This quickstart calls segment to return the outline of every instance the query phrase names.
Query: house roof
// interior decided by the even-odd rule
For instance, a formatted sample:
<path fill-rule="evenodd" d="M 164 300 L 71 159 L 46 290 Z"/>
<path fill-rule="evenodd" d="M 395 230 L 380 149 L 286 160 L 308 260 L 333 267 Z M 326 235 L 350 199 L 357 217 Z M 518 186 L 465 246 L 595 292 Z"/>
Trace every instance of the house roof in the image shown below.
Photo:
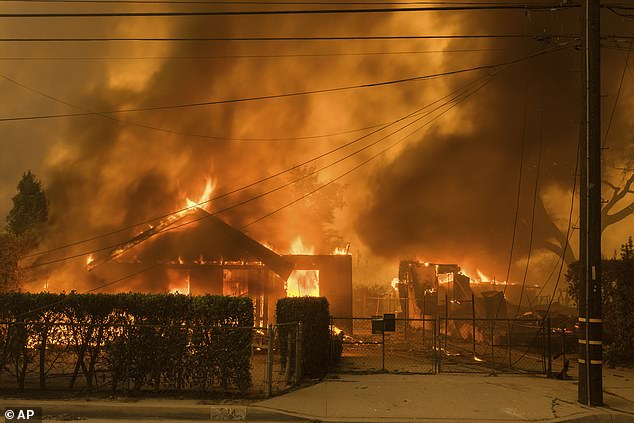
<path fill-rule="evenodd" d="M 201 209 L 195 209 L 184 218 L 167 226 L 168 230 L 157 231 L 153 229 L 149 229 L 133 238 L 123 247 L 123 251 L 112 251 L 105 261 L 116 260 L 122 262 L 171 263 L 181 260 L 185 263 L 204 262 L 255 262 L 260 262 L 277 274 L 285 281 L 295 267 L 292 263 L 239 230 L 229 225 L 219 218 Z M 189 221 L 195 221 L 190 224 L 178 226 Z"/>

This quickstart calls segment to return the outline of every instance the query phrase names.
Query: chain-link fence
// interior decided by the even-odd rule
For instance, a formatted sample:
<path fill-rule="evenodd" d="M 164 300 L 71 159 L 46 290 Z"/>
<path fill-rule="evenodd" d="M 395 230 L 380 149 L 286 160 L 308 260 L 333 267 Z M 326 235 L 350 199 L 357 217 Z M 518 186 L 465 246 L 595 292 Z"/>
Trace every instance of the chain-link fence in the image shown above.
<path fill-rule="evenodd" d="M 16 390 L 45 390 L 102 392 L 132 395 L 144 392 L 203 393 L 211 394 L 240 392 L 247 395 L 268 395 L 285 390 L 301 378 L 301 328 L 297 323 L 264 327 L 203 326 L 131 324 L 92 324 L 29 322 L 0 322 L 0 389 L 7 391 Z"/>
<path fill-rule="evenodd" d="M 541 373 L 555 376 L 565 371 L 570 354 L 574 353 L 575 338 L 572 330 L 564 327 L 552 327 L 549 319 L 499 319 L 438 317 L 434 319 L 393 319 L 392 326 L 381 316 L 373 318 L 350 318 L 332 317 L 332 324 L 334 332 L 339 327 L 353 327 L 352 332 L 344 334 L 342 358 L 338 371 L 342 373 L 362 373 L 381 372 L 404 373 L 437 373 L 441 372 L 478 373 Z"/>

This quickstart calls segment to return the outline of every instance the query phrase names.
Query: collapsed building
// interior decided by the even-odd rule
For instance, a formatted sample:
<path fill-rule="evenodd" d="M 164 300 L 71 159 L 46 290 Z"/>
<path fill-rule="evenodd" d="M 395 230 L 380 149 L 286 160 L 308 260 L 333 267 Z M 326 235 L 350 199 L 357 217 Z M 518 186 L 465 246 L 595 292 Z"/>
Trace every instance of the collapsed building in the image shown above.
<path fill-rule="evenodd" d="M 398 281 L 395 287 L 398 290 L 402 318 L 421 318 L 447 314 L 456 317 L 471 316 L 474 312 L 478 315 L 487 318 L 507 318 L 507 309 L 510 304 L 535 304 L 537 295 L 536 286 L 524 286 L 492 280 L 476 280 L 467 276 L 457 264 L 442 264 L 422 262 L 413 260 L 402 260 L 399 265 Z"/>
<path fill-rule="evenodd" d="M 329 299 L 331 315 L 352 316 L 352 260 L 350 255 L 279 254 L 271 249 L 201 208 L 194 207 L 186 211 L 167 218 L 114 249 L 89 258 L 87 266 L 94 278 L 106 281 L 126 278 L 126 291 L 147 292 L 168 292 L 192 295 L 218 295 L 247 296 L 253 299 L 255 311 L 255 324 L 262 326 L 275 322 L 275 306 L 278 299 L 288 296 L 320 295 Z M 290 281 L 309 287 L 304 291 L 288 291 Z"/>

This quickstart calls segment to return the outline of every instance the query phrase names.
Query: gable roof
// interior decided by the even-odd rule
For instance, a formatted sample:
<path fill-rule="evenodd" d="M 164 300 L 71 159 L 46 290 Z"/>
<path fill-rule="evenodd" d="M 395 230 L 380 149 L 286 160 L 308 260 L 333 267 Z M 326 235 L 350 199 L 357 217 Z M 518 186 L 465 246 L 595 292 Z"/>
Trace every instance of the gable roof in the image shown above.
<path fill-rule="evenodd" d="M 292 263 L 239 230 L 229 225 L 219 218 L 201 209 L 195 209 L 187 215 L 186 219 L 182 219 L 167 226 L 168 230 L 157 231 L 152 228 L 138 235 L 127 242 L 124 247 L 112 251 L 104 261 L 116 260 L 122 262 L 171 263 L 181 260 L 185 263 L 204 262 L 260 262 L 277 274 L 285 281 L 295 267 Z M 190 221 L 194 223 L 179 226 Z"/>

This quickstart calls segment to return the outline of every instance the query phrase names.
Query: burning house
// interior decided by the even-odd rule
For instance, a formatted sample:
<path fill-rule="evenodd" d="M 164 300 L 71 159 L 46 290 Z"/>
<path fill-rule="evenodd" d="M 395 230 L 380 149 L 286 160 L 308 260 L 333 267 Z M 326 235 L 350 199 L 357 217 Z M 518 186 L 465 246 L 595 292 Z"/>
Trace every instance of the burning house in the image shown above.
<path fill-rule="evenodd" d="M 215 295 L 250 296 L 254 301 L 256 325 L 265 325 L 274 321 L 276 299 L 288 296 L 326 296 L 331 304 L 331 314 L 352 316 L 352 261 L 349 255 L 315 255 L 310 251 L 300 254 L 281 255 L 193 203 L 189 208 L 170 216 L 114 249 L 88 258 L 87 265 L 92 278 L 106 281 L 126 278 L 126 290 L 144 292 L 168 292 L 192 295 Z"/>

